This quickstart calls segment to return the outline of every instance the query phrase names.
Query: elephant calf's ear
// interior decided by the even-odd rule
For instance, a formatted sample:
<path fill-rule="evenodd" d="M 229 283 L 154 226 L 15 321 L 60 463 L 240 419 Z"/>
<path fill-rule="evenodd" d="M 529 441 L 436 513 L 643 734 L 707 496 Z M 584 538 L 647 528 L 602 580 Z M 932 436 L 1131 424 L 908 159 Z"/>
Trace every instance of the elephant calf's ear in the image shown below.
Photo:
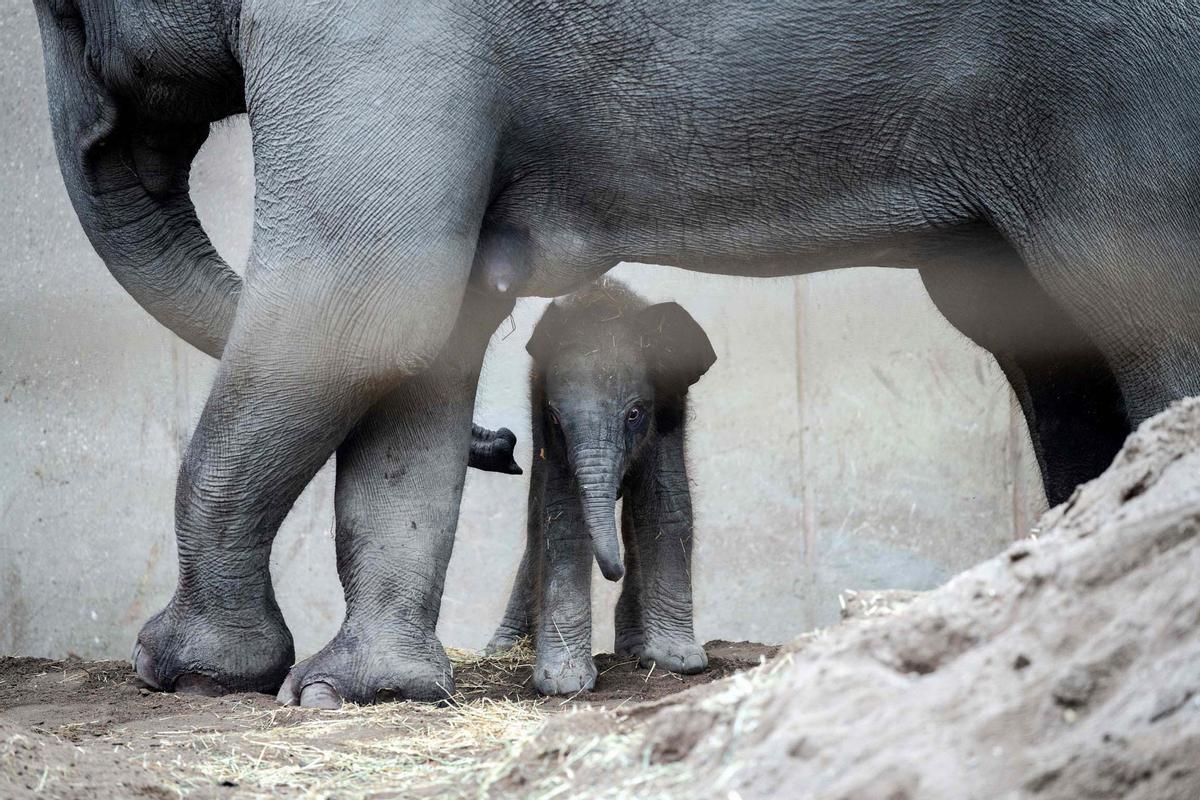
<path fill-rule="evenodd" d="M 562 331 L 561 311 L 551 302 L 537 324 L 526 345 L 526 349 L 536 364 L 542 365 L 546 363 L 557 347 L 561 346 Z"/>
<path fill-rule="evenodd" d="M 652 368 L 660 379 L 670 385 L 685 389 L 699 380 L 715 362 L 716 355 L 704 330 L 686 310 L 674 301 L 651 306 L 639 313 L 639 322 L 643 331 L 643 347 L 648 349 Z"/>

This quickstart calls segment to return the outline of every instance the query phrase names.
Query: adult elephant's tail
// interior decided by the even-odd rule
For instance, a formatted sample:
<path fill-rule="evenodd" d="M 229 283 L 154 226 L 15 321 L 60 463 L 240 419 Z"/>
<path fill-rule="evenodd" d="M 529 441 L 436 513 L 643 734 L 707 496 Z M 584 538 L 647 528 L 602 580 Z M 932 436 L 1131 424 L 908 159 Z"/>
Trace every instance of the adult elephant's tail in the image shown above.
<path fill-rule="evenodd" d="M 515 460 L 514 453 L 517 438 L 511 430 L 503 427 L 493 431 L 476 424 L 472 426 L 472 439 L 468 466 L 481 471 L 489 471 L 515 475 L 522 475 L 522 470 Z"/>
<path fill-rule="evenodd" d="M 188 192 L 189 167 L 208 133 L 207 123 L 152 132 L 132 121 L 87 64 L 87 35 L 83 20 L 69 4 L 37 0 L 36 5 L 42 38 L 50 112 L 56 148 L 66 188 L 84 231 L 113 275 L 132 297 L 165 326 L 204 352 L 219 358 L 229 333 L 241 288 L 241 279 L 217 254 L 197 217 Z"/>

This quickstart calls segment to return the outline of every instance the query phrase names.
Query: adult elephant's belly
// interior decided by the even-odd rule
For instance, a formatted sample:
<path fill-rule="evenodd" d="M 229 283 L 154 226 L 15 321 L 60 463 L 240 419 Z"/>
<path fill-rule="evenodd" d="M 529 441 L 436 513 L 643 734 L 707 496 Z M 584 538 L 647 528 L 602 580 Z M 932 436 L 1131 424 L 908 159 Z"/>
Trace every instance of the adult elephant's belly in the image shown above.
<path fill-rule="evenodd" d="M 489 214 L 482 227 L 470 284 L 479 290 L 498 295 L 554 297 L 568 293 L 597 278 L 619 261 L 607 256 L 594 237 L 563 220 L 522 214 L 510 209 L 503 215 Z"/>
<path fill-rule="evenodd" d="M 850 266 L 920 267 L 929 255 L 944 251 L 953 226 L 934 231 L 922 212 L 894 199 L 906 193 L 903 187 L 883 186 L 856 187 L 845 196 L 809 193 L 798 187 L 793 197 L 775 197 L 769 202 L 737 192 L 726 197 L 688 194 L 687 185 L 639 193 L 637 178 L 629 177 L 628 190 L 589 186 L 523 187 L 520 191 L 501 194 L 488 210 L 482 228 L 472 280 L 476 288 L 493 293 L 526 296 L 559 296 L 593 280 L 621 261 L 663 264 L 701 272 L 759 277 L 791 275 Z"/>

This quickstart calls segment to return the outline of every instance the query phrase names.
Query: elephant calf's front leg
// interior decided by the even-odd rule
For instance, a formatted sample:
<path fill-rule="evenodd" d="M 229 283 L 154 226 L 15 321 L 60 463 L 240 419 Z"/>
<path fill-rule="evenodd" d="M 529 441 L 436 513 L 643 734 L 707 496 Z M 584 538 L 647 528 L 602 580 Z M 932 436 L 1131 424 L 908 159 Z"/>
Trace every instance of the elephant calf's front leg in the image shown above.
<path fill-rule="evenodd" d="M 538 578 L 539 610 L 536 634 L 536 659 L 532 682 L 540 693 L 554 695 L 569 695 L 594 688 L 597 673 L 592 653 L 591 598 L 591 572 L 593 560 L 591 541 L 581 517 L 580 502 L 568 492 L 569 480 L 564 473 L 547 481 L 547 500 L 542 509 L 543 537 Z"/>
<path fill-rule="evenodd" d="M 620 659 L 640 658 L 644 648 L 645 636 L 643 616 L 640 566 L 637 559 L 638 551 L 637 535 L 632 512 L 633 502 L 625 502 L 622 511 L 622 534 L 625 550 L 625 574 L 621 591 L 615 611 L 614 627 L 615 631 L 614 652 Z M 624 494 L 630 495 L 627 488 Z"/>
<path fill-rule="evenodd" d="M 624 592 L 636 591 L 641 618 L 640 641 L 637 647 L 628 649 L 638 656 L 641 665 L 687 674 L 703 671 L 708 665 L 706 653 L 694 636 L 691 567 L 693 535 L 691 504 L 683 453 L 683 434 L 680 430 L 662 436 L 655 453 L 631 475 L 627 485 L 627 522 L 631 522 L 633 530 L 627 533 L 627 548 L 636 548 L 637 584 Z M 619 627 L 617 637 L 633 638 Z"/>

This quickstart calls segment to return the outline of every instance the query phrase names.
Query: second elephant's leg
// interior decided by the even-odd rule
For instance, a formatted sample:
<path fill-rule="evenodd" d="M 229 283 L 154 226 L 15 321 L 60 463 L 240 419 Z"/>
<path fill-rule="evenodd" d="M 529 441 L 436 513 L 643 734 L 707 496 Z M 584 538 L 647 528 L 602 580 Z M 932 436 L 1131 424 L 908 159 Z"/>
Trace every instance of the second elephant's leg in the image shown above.
<path fill-rule="evenodd" d="M 338 634 L 325 648 L 293 669 L 280 693 L 281 702 L 319 707 L 338 707 L 344 699 L 364 703 L 385 699 L 442 700 L 455 691 L 450 666 L 436 632 L 445 575 L 451 553 L 470 445 L 471 419 L 481 363 L 491 333 L 512 308 L 512 301 L 468 293 L 451 339 L 428 371 L 405 381 L 374 405 L 337 451 L 336 499 L 338 571 L 346 596 L 346 617 Z"/>
<path fill-rule="evenodd" d="M 542 445 L 543 440 L 538 430 L 540 422 L 538 410 L 534 409 L 531 442 L 535 453 L 528 496 L 526 524 L 526 543 L 506 607 L 503 618 L 485 649 L 485 653 L 492 654 L 508 651 L 522 638 L 533 634 L 538 608 L 536 585 L 543 546 L 543 498 L 546 475 L 546 462 L 535 454 L 544 451 Z"/>
<path fill-rule="evenodd" d="M 534 579 L 537 554 L 534 536 L 530 535 L 520 562 L 503 618 L 485 649 L 487 655 L 506 652 L 516 645 L 518 641 L 532 633 L 536 613 L 534 590 Z M 529 526 L 531 530 L 535 527 L 532 521 Z"/>
<path fill-rule="evenodd" d="M 637 652 L 642 667 L 656 666 L 673 672 L 689 674 L 705 670 L 708 657 L 694 636 L 691 570 L 693 534 L 691 505 L 684 456 L 683 428 L 679 427 L 660 436 L 658 446 L 634 471 L 627 484 L 626 502 L 633 525 L 642 626 L 642 644 Z"/>

